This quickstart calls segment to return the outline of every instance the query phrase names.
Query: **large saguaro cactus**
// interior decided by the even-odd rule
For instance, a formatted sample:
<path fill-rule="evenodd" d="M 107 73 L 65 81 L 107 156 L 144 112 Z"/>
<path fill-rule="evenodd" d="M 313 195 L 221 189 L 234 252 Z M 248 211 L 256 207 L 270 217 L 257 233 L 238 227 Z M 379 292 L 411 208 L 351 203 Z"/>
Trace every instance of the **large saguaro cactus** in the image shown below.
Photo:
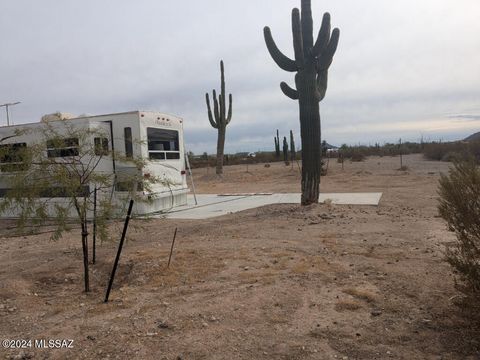
<path fill-rule="evenodd" d="M 269 53 L 280 68 L 289 72 L 296 72 L 295 79 L 296 89 L 291 88 L 284 81 L 280 85 L 281 89 L 286 96 L 299 102 L 299 106 L 302 149 L 302 191 L 301 204 L 306 205 L 318 202 L 319 194 L 321 159 L 321 153 L 320 149 L 321 139 L 319 103 L 325 96 L 327 88 L 327 73 L 337 47 L 339 36 L 339 31 L 336 27 L 330 34 L 330 15 L 325 12 L 316 42 L 313 42 L 313 22 L 311 10 L 311 0 L 301 0 L 301 15 L 297 8 L 292 9 L 292 22 L 293 44 L 295 56 L 295 60 L 290 59 L 279 50 L 272 37 L 269 27 L 264 27 L 264 37 Z"/>
<path fill-rule="evenodd" d="M 286 165 L 288 165 L 288 144 L 287 139 L 284 135 L 283 142 L 283 156 L 285 164 Z"/>
<path fill-rule="evenodd" d="M 293 130 L 290 130 L 290 152 L 291 160 L 292 162 L 296 160 L 296 154 L 295 143 L 294 139 Z"/>
<path fill-rule="evenodd" d="M 216 175 L 222 175 L 223 173 L 224 146 L 225 142 L 226 126 L 230 123 L 232 115 L 232 95 L 229 93 L 229 107 L 227 113 L 225 98 L 225 89 L 224 66 L 223 61 L 220 61 L 221 77 L 221 91 L 217 101 L 216 91 L 213 89 L 213 103 L 214 107 L 213 116 L 210 105 L 209 94 L 206 92 L 206 101 L 208 112 L 208 117 L 212 127 L 218 130 L 217 147 L 217 152 Z"/>
<path fill-rule="evenodd" d="M 275 138 L 274 136 L 275 150 L 275 155 L 277 159 L 280 158 L 280 145 L 279 132 L 277 128 L 277 134 Z"/>

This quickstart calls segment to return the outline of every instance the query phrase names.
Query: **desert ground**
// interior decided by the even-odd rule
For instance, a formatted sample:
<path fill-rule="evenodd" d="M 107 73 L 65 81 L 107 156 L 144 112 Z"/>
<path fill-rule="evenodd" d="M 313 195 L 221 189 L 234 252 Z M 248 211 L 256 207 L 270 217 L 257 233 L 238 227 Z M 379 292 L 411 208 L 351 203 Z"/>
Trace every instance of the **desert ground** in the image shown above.
<path fill-rule="evenodd" d="M 408 155 L 403 160 L 408 169 L 400 172 L 399 157 L 372 157 L 357 163 L 345 162 L 344 169 L 333 158 L 321 185 L 321 192 L 384 192 L 379 206 L 347 206 L 321 204 L 304 207 L 297 205 L 272 205 L 205 220 L 133 220 L 123 252 L 109 303 L 102 303 L 120 235 L 121 223 L 111 227 L 115 240 L 101 244 L 97 250 L 97 264 L 91 266 L 91 293 L 84 294 L 80 231 L 74 230 L 58 241 L 52 241 L 47 228 L 35 235 L 13 236 L 11 223 L 3 221 L 0 242 L 0 339 L 73 339 L 73 348 L 57 349 L 0 349 L 0 358 L 15 359 L 480 359 L 480 320 L 461 303 L 450 267 L 443 259 L 444 246 L 455 239 L 437 213 L 437 185 L 440 173 L 448 171 L 449 163 L 426 161 L 419 155 Z M 214 175 L 214 168 L 194 169 L 197 193 L 270 192 L 300 192 L 299 166 L 287 167 L 279 162 L 267 167 L 263 164 L 247 165 L 226 166 L 222 180 Z M 177 226 L 178 232 L 171 267 L 166 269 L 173 232 Z"/>

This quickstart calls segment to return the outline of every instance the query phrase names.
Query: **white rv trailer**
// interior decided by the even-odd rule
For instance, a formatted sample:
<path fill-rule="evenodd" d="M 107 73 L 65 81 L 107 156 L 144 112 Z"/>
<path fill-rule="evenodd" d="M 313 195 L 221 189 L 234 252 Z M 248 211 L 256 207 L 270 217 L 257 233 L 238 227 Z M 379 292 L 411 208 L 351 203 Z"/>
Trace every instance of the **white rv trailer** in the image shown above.
<path fill-rule="evenodd" d="M 185 156 L 183 132 L 183 120 L 178 117 L 163 113 L 143 111 L 128 112 L 93 116 L 84 116 L 63 120 L 49 121 L 48 124 L 60 135 L 67 127 L 75 129 L 86 128 L 93 130 L 100 130 L 109 136 L 102 145 L 107 146 L 109 150 L 127 157 L 141 157 L 148 161 L 142 172 L 145 177 L 152 176 L 164 180 L 151 186 L 151 193 L 142 193 L 154 201 L 135 204 L 134 211 L 139 215 L 167 210 L 173 207 L 186 204 L 188 190 L 185 165 Z M 0 139 L 5 139 L 0 145 L 19 146 L 25 146 L 47 140 L 38 137 L 42 132 L 38 130 L 47 125 L 43 122 L 0 127 Z M 112 156 L 105 156 L 101 160 L 95 171 L 106 173 L 111 173 L 115 175 L 134 170 L 132 166 L 117 160 Z M 5 163 L 9 159 L 0 159 L 0 197 L 8 191 L 5 179 L 12 167 Z M 72 149 L 49 149 L 47 144 L 47 152 L 44 156 L 72 156 Z M 120 198 L 125 194 L 117 187 L 111 191 Z M 15 217 L 15 214 L 3 213 L 2 217 Z M 13 136 L 17 130 L 27 130 L 17 136 Z M 93 143 L 95 139 L 89 139 Z"/>

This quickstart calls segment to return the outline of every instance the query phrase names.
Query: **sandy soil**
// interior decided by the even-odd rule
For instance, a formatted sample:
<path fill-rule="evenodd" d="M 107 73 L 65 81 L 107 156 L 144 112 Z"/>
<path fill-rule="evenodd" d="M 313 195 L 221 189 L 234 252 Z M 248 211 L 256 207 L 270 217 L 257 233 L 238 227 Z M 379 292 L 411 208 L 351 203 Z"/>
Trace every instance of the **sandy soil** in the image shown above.
<path fill-rule="evenodd" d="M 74 339 L 72 349 L 0 349 L 0 358 L 69 359 L 438 359 L 480 359 L 480 334 L 478 320 L 455 303 L 458 298 L 449 266 L 443 260 L 444 246 L 454 238 L 436 212 L 438 173 L 447 171 L 449 164 L 425 161 L 418 154 L 403 158 L 409 171 L 398 171 L 399 158 L 371 158 L 361 163 L 346 162 L 344 170 L 334 161 L 330 162 L 328 175 L 322 179 L 322 192 L 382 191 L 380 207 L 315 205 L 303 208 L 297 205 L 273 205 L 206 220 L 167 220 L 133 221 L 144 228 L 130 229 L 109 303 L 104 305 L 103 300 L 120 233 L 116 226 L 117 241 L 100 245 L 97 254 L 97 264 L 91 267 L 92 292 L 87 295 L 82 292 L 81 234 L 77 230 L 56 242 L 49 241 L 49 233 L 16 237 L 8 236 L 8 222 L 2 225 L 3 236 L 0 240 L 0 339 Z M 214 169 L 194 169 L 198 193 L 244 192 L 299 192 L 299 173 L 296 165 L 291 169 L 277 162 L 268 168 L 258 165 L 226 167 L 223 181 L 213 175 Z M 175 226 L 178 230 L 176 248 L 170 269 L 165 268 Z"/>

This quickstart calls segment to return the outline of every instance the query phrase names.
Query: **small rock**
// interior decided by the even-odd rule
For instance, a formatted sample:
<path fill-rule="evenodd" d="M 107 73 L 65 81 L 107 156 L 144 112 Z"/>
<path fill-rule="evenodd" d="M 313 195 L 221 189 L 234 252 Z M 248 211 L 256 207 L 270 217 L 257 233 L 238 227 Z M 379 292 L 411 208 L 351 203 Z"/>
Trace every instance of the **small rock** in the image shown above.
<path fill-rule="evenodd" d="M 371 311 L 371 315 L 374 316 L 380 316 L 382 313 L 382 311 L 378 309 L 375 309 Z"/>
<path fill-rule="evenodd" d="M 95 341 L 97 339 L 95 337 L 91 335 L 87 335 L 87 337 L 86 338 L 92 341 Z"/>
<path fill-rule="evenodd" d="M 169 326 L 166 322 L 159 320 L 157 326 L 158 328 L 163 329 L 168 329 L 169 327 Z"/>
<path fill-rule="evenodd" d="M 245 267 L 244 268 L 245 271 L 249 270 L 249 267 L 247 266 Z"/>
<path fill-rule="evenodd" d="M 208 327 L 209 326 L 208 323 L 204 322 L 202 323 L 202 327 Z"/>

